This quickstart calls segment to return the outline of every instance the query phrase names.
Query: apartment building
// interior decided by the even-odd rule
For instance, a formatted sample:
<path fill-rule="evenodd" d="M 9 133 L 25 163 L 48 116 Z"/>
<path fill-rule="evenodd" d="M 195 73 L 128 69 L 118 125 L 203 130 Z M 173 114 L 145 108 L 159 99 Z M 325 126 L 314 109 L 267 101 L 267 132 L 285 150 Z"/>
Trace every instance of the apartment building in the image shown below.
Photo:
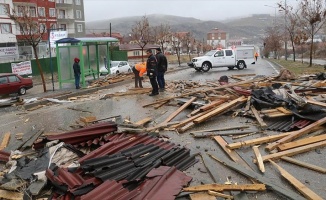
<path fill-rule="evenodd" d="M 214 48 L 226 48 L 227 46 L 228 34 L 224 31 L 221 30 L 217 28 L 215 28 L 211 30 L 211 31 L 207 33 L 207 45 L 209 45 L 213 47 Z"/>

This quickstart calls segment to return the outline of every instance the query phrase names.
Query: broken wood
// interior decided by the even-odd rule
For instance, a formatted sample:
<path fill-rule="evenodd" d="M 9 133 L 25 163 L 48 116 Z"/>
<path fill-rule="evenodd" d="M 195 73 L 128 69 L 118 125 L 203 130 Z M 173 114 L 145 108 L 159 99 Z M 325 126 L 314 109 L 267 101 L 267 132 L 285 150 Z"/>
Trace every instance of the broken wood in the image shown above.
<path fill-rule="evenodd" d="M 81 109 L 74 108 L 70 107 L 67 107 L 67 109 L 78 111 L 83 112 L 92 113 L 92 112 Z"/>
<path fill-rule="evenodd" d="M 161 123 L 167 123 L 169 122 L 174 118 L 185 109 L 193 102 L 196 100 L 196 97 L 191 98 L 189 101 L 188 101 L 185 103 L 174 112 L 164 121 Z"/>
<path fill-rule="evenodd" d="M 278 134 L 278 135 L 267 136 L 259 138 L 247 140 L 239 142 L 231 143 L 226 146 L 230 149 L 235 149 L 247 146 L 255 145 L 260 144 L 267 143 L 273 141 L 279 140 L 279 139 L 284 137 L 290 134 L 291 134 L 291 132 L 287 132 L 287 133 Z"/>
<path fill-rule="evenodd" d="M 281 144 L 283 144 L 292 141 L 292 140 L 301 136 L 309 133 L 312 132 L 313 128 L 318 127 L 326 123 L 326 117 L 323 118 L 301 129 L 297 131 L 293 131 L 290 135 L 286 136 L 283 138 L 275 142 L 268 145 L 265 149 L 271 151 Z"/>
<path fill-rule="evenodd" d="M 142 126 L 147 123 L 153 120 L 152 119 L 151 117 L 146 117 L 148 118 L 145 118 L 133 124 L 137 125 Z"/>
<path fill-rule="evenodd" d="M 266 189 L 266 188 L 264 184 L 249 184 L 237 185 L 219 184 L 207 184 L 205 185 L 201 185 L 184 188 L 183 187 L 183 191 L 194 192 L 207 191 L 211 190 L 212 191 L 220 191 L 218 192 L 225 191 L 265 191 Z"/>
<path fill-rule="evenodd" d="M 222 112 L 239 103 L 243 102 L 247 100 L 244 96 L 242 96 L 228 103 L 225 103 L 220 106 L 212 111 L 200 117 L 196 118 L 193 122 L 196 124 L 201 123 L 206 120 L 221 113 Z"/>
<path fill-rule="evenodd" d="M 22 200 L 24 195 L 23 194 L 23 193 L 11 191 L 5 190 L 0 189 L 0 199 L 15 200 Z"/>
<path fill-rule="evenodd" d="M 209 193 L 203 192 L 199 192 L 201 193 L 197 193 L 189 194 L 190 199 L 193 200 L 204 200 L 202 199 L 209 200 L 216 200 L 216 197 L 213 196 L 208 194 Z"/>
<path fill-rule="evenodd" d="M 249 177 L 258 181 L 266 185 L 270 189 L 275 191 L 288 198 L 288 199 L 297 200 L 306 200 L 302 196 L 290 190 L 285 189 L 284 187 L 273 183 L 273 181 L 269 178 L 265 176 L 263 176 L 251 170 L 249 170 L 240 165 L 239 165 L 236 163 L 226 159 L 216 158 L 218 157 L 211 155 L 213 154 L 207 154 L 213 159 L 221 163 L 238 172 L 247 177 Z"/>
<path fill-rule="evenodd" d="M 303 146 L 314 143 L 326 140 L 326 134 L 324 134 L 322 135 L 316 136 L 308 138 L 306 138 L 302 139 L 287 143 L 282 144 L 277 147 L 279 151 L 282 151 L 298 147 Z"/>
<path fill-rule="evenodd" d="M 271 160 L 269 160 L 280 172 L 282 176 L 292 184 L 300 193 L 308 199 L 311 200 L 323 200 L 323 198 L 322 198 L 318 195 L 303 184 L 293 176 L 281 167 Z"/>
<path fill-rule="evenodd" d="M 208 193 L 210 195 L 217 197 L 221 197 L 227 199 L 234 199 L 233 196 L 224 194 L 222 193 L 217 192 L 209 190 Z"/>
<path fill-rule="evenodd" d="M 208 132 L 206 135 L 204 131 L 202 134 L 195 133 L 194 135 L 194 133 L 192 134 L 194 138 L 203 138 L 215 136 L 220 136 L 241 135 L 246 134 L 257 133 L 260 131 L 254 130 L 250 130 L 246 131 L 242 131 L 226 132 L 213 132 L 215 133 Z"/>
<path fill-rule="evenodd" d="M 92 123 L 92 122 L 97 120 L 95 116 L 89 116 L 87 117 L 82 117 L 78 118 L 81 119 L 79 120 L 86 124 L 91 123 Z"/>
<path fill-rule="evenodd" d="M 38 105 L 29 109 L 26 110 L 28 111 L 33 111 L 44 107 L 46 105 Z"/>
<path fill-rule="evenodd" d="M 2 150 L 8 146 L 6 145 L 8 145 L 10 140 L 11 134 L 12 133 L 8 132 L 4 134 L 2 141 L 0 145 L 0 150 Z"/>
<path fill-rule="evenodd" d="M 258 148 L 258 146 L 253 146 L 252 148 L 254 152 L 258 165 L 260 171 L 264 173 L 265 171 L 265 169 L 261 154 Z"/>
<path fill-rule="evenodd" d="M 280 158 L 284 156 L 290 156 L 295 155 L 306 152 L 312 150 L 322 147 L 326 146 L 326 141 L 322 141 L 320 142 L 319 142 L 304 146 L 295 148 L 288 150 L 263 156 L 263 160 L 264 162 L 269 160 L 276 159 Z"/>
<path fill-rule="evenodd" d="M 285 156 L 281 157 L 281 159 L 290 163 L 295 164 L 299 166 L 304 167 L 308 169 L 310 169 L 318 172 L 326 174 L 324 173 L 326 173 L 326 169 L 325 168 L 310 164 L 310 163 L 303 162 L 292 158 L 290 157 Z"/>
<path fill-rule="evenodd" d="M 251 127 L 249 126 L 236 126 L 232 127 L 227 127 L 215 129 L 201 130 L 197 131 L 193 131 L 188 134 L 191 134 L 204 132 L 208 132 L 223 131 L 228 130 L 239 129 L 243 129 Z"/>
<path fill-rule="evenodd" d="M 261 128 L 265 129 L 267 126 L 267 125 L 260 116 L 258 112 L 255 108 L 255 107 L 251 105 L 250 108 L 256 119 L 260 125 Z"/>

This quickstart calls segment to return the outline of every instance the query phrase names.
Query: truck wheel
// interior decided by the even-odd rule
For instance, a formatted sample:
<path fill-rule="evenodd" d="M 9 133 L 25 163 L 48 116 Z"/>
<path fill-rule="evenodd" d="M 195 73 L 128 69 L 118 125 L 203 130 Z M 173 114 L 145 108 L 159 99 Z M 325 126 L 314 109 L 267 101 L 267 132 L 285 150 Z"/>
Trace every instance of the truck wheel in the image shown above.
<path fill-rule="evenodd" d="M 210 69 L 211 68 L 211 64 L 208 62 L 204 62 L 202 66 L 202 71 L 204 72 L 208 72 Z"/>
<path fill-rule="evenodd" d="M 239 61 L 237 64 L 237 69 L 240 70 L 244 69 L 245 68 L 245 64 L 244 61 Z"/>

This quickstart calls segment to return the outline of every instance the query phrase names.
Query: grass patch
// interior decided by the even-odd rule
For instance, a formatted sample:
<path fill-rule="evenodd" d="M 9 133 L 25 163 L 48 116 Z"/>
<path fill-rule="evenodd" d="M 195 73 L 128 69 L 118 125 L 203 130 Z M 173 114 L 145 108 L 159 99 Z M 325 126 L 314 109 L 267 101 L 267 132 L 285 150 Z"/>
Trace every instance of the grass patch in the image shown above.
<path fill-rule="evenodd" d="M 278 64 L 289 70 L 297 75 L 299 75 L 316 74 L 322 72 L 324 72 L 324 65 L 312 64 L 312 66 L 309 66 L 309 63 L 305 62 L 299 61 L 294 62 L 293 60 L 287 60 L 279 59 L 281 60 L 275 59 L 266 59 L 270 61 Z"/>

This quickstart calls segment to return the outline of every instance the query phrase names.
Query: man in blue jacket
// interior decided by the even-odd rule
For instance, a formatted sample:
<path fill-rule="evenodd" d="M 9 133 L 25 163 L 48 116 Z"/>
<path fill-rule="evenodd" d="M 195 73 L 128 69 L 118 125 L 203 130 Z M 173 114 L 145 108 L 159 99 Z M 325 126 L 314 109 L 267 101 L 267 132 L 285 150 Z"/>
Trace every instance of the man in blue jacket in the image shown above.
<path fill-rule="evenodd" d="M 80 59 L 78 58 L 74 58 L 73 70 L 74 70 L 75 83 L 76 89 L 80 89 L 80 76 L 81 72 L 79 63 L 80 61 Z"/>
<path fill-rule="evenodd" d="M 157 64 L 157 60 L 155 56 L 153 54 L 151 49 L 147 49 L 146 52 L 148 56 L 147 63 L 146 62 L 147 73 L 148 77 L 149 77 L 152 88 L 152 90 L 151 94 L 148 95 L 150 96 L 154 96 L 159 94 L 158 88 L 157 77 L 158 71 Z"/>
<path fill-rule="evenodd" d="M 167 70 L 168 63 L 167 60 L 166 56 L 163 54 L 160 48 L 157 48 L 156 51 L 157 51 L 156 55 L 157 61 L 158 70 L 157 81 L 159 86 L 160 92 L 163 92 L 165 89 L 165 80 L 164 75 Z"/>

